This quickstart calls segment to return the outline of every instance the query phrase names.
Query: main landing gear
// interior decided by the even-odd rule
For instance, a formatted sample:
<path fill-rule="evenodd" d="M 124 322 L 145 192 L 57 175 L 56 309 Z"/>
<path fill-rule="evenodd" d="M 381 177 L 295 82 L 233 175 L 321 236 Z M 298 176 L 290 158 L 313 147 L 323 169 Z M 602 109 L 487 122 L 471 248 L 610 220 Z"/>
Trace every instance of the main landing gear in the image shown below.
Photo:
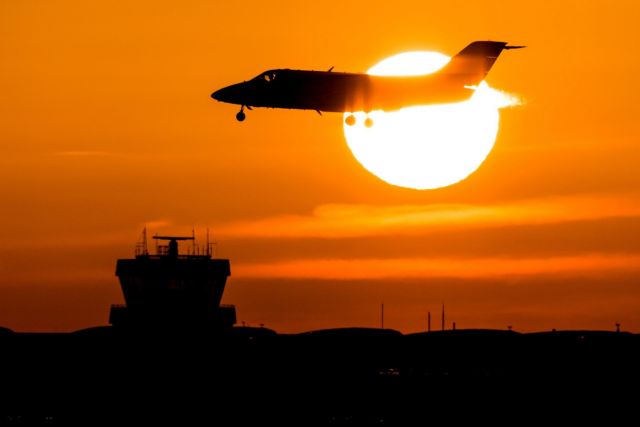
<path fill-rule="evenodd" d="M 355 125 L 356 121 L 355 115 L 351 114 L 345 118 L 345 122 L 348 126 L 352 126 Z"/>
<path fill-rule="evenodd" d="M 374 122 L 373 121 L 370 117 L 367 116 L 364 122 L 364 125 L 368 128 L 374 127 L 373 126 Z"/>
<path fill-rule="evenodd" d="M 354 126 L 356 123 L 356 119 L 354 115 L 353 114 L 349 114 L 345 119 L 345 124 L 348 126 Z M 369 128 L 373 127 L 374 123 L 373 119 L 371 118 L 367 115 L 367 116 L 364 121 L 364 123 L 365 127 Z"/>

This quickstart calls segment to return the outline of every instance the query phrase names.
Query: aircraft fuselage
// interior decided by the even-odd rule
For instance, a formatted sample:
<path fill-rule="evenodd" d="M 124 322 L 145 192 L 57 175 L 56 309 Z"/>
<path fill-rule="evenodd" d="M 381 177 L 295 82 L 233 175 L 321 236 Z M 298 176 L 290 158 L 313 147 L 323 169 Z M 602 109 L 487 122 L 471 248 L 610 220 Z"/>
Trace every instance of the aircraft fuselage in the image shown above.
<path fill-rule="evenodd" d="M 398 77 L 376 76 L 363 74 L 315 71 L 280 69 L 266 71 L 252 80 L 226 87 L 214 93 L 213 98 L 224 102 L 253 107 L 261 107 L 315 110 L 325 112 L 345 112 L 381 110 L 395 110 L 406 106 L 461 101 L 469 97 L 473 91 L 462 83 L 465 76 L 457 75 L 432 75 L 412 77 Z"/>
<path fill-rule="evenodd" d="M 215 92 L 210 96 L 218 101 L 241 105 L 241 110 L 237 116 L 238 120 L 244 120 L 243 107 L 259 107 L 313 110 L 320 112 L 353 112 L 360 111 L 369 112 L 375 110 L 391 111 L 410 106 L 457 102 L 466 100 L 472 95 L 474 89 L 486 76 L 502 50 L 518 48 L 522 46 L 507 46 L 506 42 L 478 41 L 470 44 L 455 56 L 440 70 L 433 74 L 417 76 L 378 76 L 361 73 L 352 73 L 282 69 L 276 69 L 265 71 L 251 80 L 225 87 Z"/>

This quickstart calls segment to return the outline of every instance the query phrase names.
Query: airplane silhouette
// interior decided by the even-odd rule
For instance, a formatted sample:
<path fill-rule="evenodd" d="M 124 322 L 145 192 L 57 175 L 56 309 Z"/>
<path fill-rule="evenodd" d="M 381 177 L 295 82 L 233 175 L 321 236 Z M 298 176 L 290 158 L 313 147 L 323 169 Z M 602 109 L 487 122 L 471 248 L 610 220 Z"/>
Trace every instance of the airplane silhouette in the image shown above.
<path fill-rule="evenodd" d="M 236 115 L 237 120 L 243 122 L 246 117 L 243 108 L 262 107 L 311 110 L 322 112 L 348 112 L 363 111 L 368 113 L 374 110 L 391 111 L 410 106 L 457 102 L 466 100 L 472 95 L 475 88 L 485 77 L 502 51 L 506 49 L 518 49 L 526 46 L 507 46 L 507 42 L 485 41 L 476 41 L 471 43 L 456 55 L 440 70 L 433 74 L 418 76 L 377 76 L 360 73 L 333 72 L 333 67 L 327 71 L 277 69 L 265 71 L 251 80 L 225 87 L 211 94 L 212 98 L 222 102 L 241 105 L 241 109 Z M 350 114 L 345 121 L 347 125 L 355 125 L 355 115 Z M 372 119 L 367 117 L 364 124 L 368 127 L 373 125 Z"/>

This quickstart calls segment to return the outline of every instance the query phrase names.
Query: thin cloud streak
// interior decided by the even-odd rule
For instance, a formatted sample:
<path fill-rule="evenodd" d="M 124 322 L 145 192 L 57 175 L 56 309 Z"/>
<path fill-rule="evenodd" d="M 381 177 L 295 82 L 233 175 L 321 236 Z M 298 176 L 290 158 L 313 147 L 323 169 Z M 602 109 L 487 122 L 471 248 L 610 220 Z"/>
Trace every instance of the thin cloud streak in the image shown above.
<path fill-rule="evenodd" d="M 270 263 L 251 263 L 234 265 L 233 277 L 244 278 L 318 279 L 337 280 L 375 279 L 396 278 L 400 279 L 437 278 L 488 278 L 510 276 L 526 276 L 548 274 L 588 273 L 614 271 L 631 271 L 640 269 L 640 255 L 605 255 L 594 254 L 581 256 L 566 256 L 546 258 L 519 258 L 515 259 L 503 258 L 454 259 L 444 258 L 348 259 L 319 259 L 286 261 Z"/>
<path fill-rule="evenodd" d="M 256 220 L 230 223 L 217 228 L 215 233 L 223 238 L 345 238 L 378 235 L 421 234 L 436 230 L 468 228 L 482 228 L 521 225 L 547 224 L 564 222 L 640 216 L 640 200 L 629 197 L 574 196 L 542 199 L 535 199 L 492 205 L 443 204 L 386 206 L 331 204 L 321 205 L 308 215 L 285 215 Z"/>
<path fill-rule="evenodd" d="M 119 153 L 102 151 L 94 151 L 88 150 L 84 151 L 80 150 L 73 151 L 61 151 L 53 153 L 55 156 L 68 157 L 123 157 L 123 155 Z"/>

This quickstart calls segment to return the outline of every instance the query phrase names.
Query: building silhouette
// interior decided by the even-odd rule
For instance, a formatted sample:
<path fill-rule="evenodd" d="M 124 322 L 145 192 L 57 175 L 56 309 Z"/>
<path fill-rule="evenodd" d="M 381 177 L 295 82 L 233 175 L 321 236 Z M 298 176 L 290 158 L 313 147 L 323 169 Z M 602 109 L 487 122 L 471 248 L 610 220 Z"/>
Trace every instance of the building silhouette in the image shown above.
<path fill-rule="evenodd" d="M 146 238 L 137 246 L 135 259 L 118 259 L 116 269 L 126 305 L 112 305 L 109 320 L 110 324 L 118 328 L 142 328 L 147 329 L 160 328 L 200 330 L 205 329 L 211 330 L 230 329 L 236 322 L 235 306 L 224 306 L 220 304 L 230 270 L 229 259 L 213 259 L 211 246 L 208 242 L 204 249 L 196 245 L 194 237 L 172 236 L 154 236 L 155 241 L 168 243 L 156 245 L 156 254 L 149 254 L 146 243 Z M 191 253 L 180 254 L 179 241 L 184 243 L 192 241 Z"/>

